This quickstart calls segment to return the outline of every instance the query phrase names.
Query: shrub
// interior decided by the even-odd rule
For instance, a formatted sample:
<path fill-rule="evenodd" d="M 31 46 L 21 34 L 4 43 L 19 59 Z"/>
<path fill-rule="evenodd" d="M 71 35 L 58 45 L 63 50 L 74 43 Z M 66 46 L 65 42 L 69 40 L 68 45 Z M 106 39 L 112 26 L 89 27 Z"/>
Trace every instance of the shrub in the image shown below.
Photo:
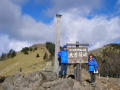
<path fill-rule="evenodd" d="M 32 48 L 29 48 L 30 51 L 32 51 Z"/>
<path fill-rule="evenodd" d="M 48 57 L 47 53 L 45 53 L 43 59 L 46 60 L 48 59 Z"/>
<path fill-rule="evenodd" d="M 38 53 L 36 56 L 37 58 L 41 56 L 39 55 Z"/>
<path fill-rule="evenodd" d="M 98 56 L 96 56 L 96 58 L 99 64 L 99 71 L 101 75 L 102 76 L 117 77 L 119 77 L 120 75 L 120 57 L 119 59 L 120 55 L 120 54 L 116 52 L 114 51 L 116 50 L 112 50 L 110 49 L 111 47 L 107 48 L 105 48 L 102 53 L 102 57 Z"/>
<path fill-rule="evenodd" d="M 11 49 L 7 55 L 8 58 L 12 58 L 16 56 L 16 54 L 15 50 Z"/>
<path fill-rule="evenodd" d="M 24 51 L 24 54 L 28 55 L 29 54 L 28 51 Z"/>
<path fill-rule="evenodd" d="M 7 59 L 7 55 L 4 53 L 3 52 L 0 58 L 1 61 Z"/>
<path fill-rule="evenodd" d="M 28 55 L 29 53 L 28 54 L 29 48 L 27 47 L 24 48 L 20 51 L 23 52 L 23 53 Z"/>
<path fill-rule="evenodd" d="M 36 52 L 37 48 L 37 47 L 35 47 L 34 49 Z"/>
<path fill-rule="evenodd" d="M 46 42 L 46 47 L 51 54 L 53 57 L 55 53 L 55 44 L 51 42 Z"/>

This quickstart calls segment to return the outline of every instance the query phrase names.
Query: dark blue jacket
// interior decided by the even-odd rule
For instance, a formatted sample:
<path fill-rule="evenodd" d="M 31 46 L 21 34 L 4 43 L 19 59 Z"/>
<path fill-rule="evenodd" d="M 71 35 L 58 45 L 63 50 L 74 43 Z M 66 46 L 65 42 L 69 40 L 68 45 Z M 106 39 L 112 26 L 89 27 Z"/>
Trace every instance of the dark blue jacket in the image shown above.
<path fill-rule="evenodd" d="M 88 71 L 96 71 L 98 69 L 98 65 L 96 59 L 94 58 L 91 59 L 93 60 L 88 60 L 88 63 L 89 67 Z"/>
<path fill-rule="evenodd" d="M 68 50 L 63 50 L 58 53 L 58 57 L 62 58 L 61 59 L 61 63 L 64 64 L 64 63 L 67 64 L 68 62 Z"/>

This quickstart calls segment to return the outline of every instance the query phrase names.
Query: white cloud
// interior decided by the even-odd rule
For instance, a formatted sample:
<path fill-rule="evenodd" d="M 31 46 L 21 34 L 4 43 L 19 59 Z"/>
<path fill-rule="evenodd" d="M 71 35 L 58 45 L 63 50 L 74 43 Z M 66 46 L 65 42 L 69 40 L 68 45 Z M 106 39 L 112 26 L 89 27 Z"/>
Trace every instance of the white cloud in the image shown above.
<path fill-rule="evenodd" d="M 19 50 L 25 46 L 27 46 L 32 45 L 27 42 L 35 43 L 33 42 L 41 42 L 50 41 L 55 42 L 55 28 L 56 30 L 55 23 L 55 16 L 54 19 L 50 24 L 45 24 L 42 22 L 38 22 L 30 16 L 28 15 L 22 15 L 21 12 L 21 7 L 18 5 L 17 5 L 9 0 L 1 0 L 0 3 L 0 33 L 1 35 L 5 34 L 7 36 L 0 36 L 1 43 L 3 43 L 0 46 L 0 53 L 6 51 L 7 51 L 12 48 L 16 50 Z M 64 8 L 70 8 L 62 11 L 61 12 L 63 16 L 62 19 L 61 44 L 63 44 L 62 45 L 67 43 L 68 42 L 74 42 L 79 41 L 82 43 L 89 43 L 92 45 L 92 49 L 100 47 L 111 42 L 112 42 L 116 41 L 120 39 L 120 29 L 119 31 L 120 25 L 120 18 L 118 17 L 114 17 L 109 20 L 106 17 L 102 16 L 97 16 L 91 19 L 89 19 L 83 16 L 90 12 L 89 8 L 84 7 L 79 7 L 78 3 L 76 8 L 74 5 L 71 9 L 70 7 L 65 7 L 66 5 L 65 3 Z M 87 0 L 85 0 L 86 2 L 87 3 L 81 2 L 86 5 L 90 3 L 87 2 Z M 64 2 L 58 1 L 62 4 Z M 58 5 L 58 2 L 56 2 L 56 5 Z"/>
<path fill-rule="evenodd" d="M 12 48 L 16 50 L 21 50 L 19 49 L 23 47 L 24 46 L 29 45 L 29 44 L 24 42 L 24 41 L 28 41 L 32 43 L 33 42 L 40 42 L 51 41 L 55 40 L 55 38 L 54 34 L 55 30 L 53 26 L 54 24 L 54 22 L 48 25 L 44 24 L 45 23 L 35 21 L 31 16 L 27 15 L 22 15 L 21 11 L 21 7 L 19 5 L 15 4 L 15 1 L 14 3 L 10 0 L 1 0 L 0 3 L 0 34 L 4 36 L 0 36 L 2 40 L 1 41 L 2 44 L 0 46 L 0 53 L 5 52 L 3 51 L 7 52 L 7 51 Z M 4 35 L 6 35 L 5 37 Z"/>
<path fill-rule="evenodd" d="M 73 42 L 80 41 L 82 43 L 88 43 L 93 45 L 94 48 L 99 47 L 106 44 L 113 42 L 120 39 L 120 29 L 119 31 L 120 25 L 120 19 L 119 17 L 115 17 L 109 20 L 108 21 L 107 17 L 99 16 L 98 18 L 97 16 L 91 19 L 88 19 L 84 17 L 78 16 L 80 15 L 76 13 L 78 12 L 71 13 L 72 11 L 70 12 L 65 13 L 67 12 L 65 12 L 63 17 L 62 20 L 63 25 L 62 36 L 62 40 L 65 42 Z"/>
<path fill-rule="evenodd" d="M 53 4 L 52 7 L 53 8 L 48 9 L 48 14 L 51 15 L 55 15 L 57 13 L 61 12 L 65 12 L 74 8 L 80 9 L 79 10 L 79 12 L 83 12 L 79 14 L 85 15 L 89 13 L 93 8 L 99 8 L 101 6 L 101 2 L 104 0 L 68 0 L 70 1 L 64 0 L 51 0 L 52 4 Z"/>
<path fill-rule="evenodd" d="M 33 44 L 26 41 L 22 41 L 14 40 L 9 39 L 8 35 L 1 35 L 0 38 L 1 43 L 0 46 L 0 55 L 3 53 L 7 53 L 10 49 L 14 49 L 16 51 L 20 51 L 22 48 L 27 47 L 32 45 Z"/>
<path fill-rule="evenodd" d="M 22 5 L 32 0 L 11 0 L 12 2 L 18 5 Z"/>
<path fill-rule="evenodd" d="M 21 12 L 21 7 L 12 2 L 8 0 L 3 0 L 1 1 L 0 2 L 0 33 L 8 34 L 10 38 L 15 38 L 19 40 L 41 41 L 43 42 L 49 39 L 49 40 L 53 40 L 54 38 L 54 28 L 50 25 L 52 24 L 48 25 L 44 24 L 45 23 L 35 21 L 31 16 L 27 15 L 22 15 Z M 46 35 L 46 37 L 43 36 Z"/>
<path fill-rule="evenodd" d="M 120 0 L 118 0 L 118 4 L 120 4 Z"/>

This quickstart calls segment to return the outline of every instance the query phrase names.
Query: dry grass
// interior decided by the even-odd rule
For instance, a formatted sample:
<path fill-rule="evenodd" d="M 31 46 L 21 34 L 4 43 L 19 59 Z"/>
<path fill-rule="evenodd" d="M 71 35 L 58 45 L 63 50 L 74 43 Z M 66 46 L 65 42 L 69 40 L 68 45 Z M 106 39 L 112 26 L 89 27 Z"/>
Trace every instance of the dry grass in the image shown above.
<path fill-rule="evenodd" d="M 46 63 L 44 59 L 43 58 L 46 51 L 46 49 L 44 48 L 39 48 L 35 51 L 32 51 L 28 53 L 30 54 L 26 55 L 20 52 L 18 52 L 16 57 L 3 61 L 0 61 L 0 76 L 5 76 L 12 75 L 19 71 L 21 67 L 22 70 L 23 75 L 24 74 L 29 73 L 36 71 L 37 71 L 44 68 L 46 65 Z M 38 59 L 36 56 L 38 52 L 40 56 Z"/>

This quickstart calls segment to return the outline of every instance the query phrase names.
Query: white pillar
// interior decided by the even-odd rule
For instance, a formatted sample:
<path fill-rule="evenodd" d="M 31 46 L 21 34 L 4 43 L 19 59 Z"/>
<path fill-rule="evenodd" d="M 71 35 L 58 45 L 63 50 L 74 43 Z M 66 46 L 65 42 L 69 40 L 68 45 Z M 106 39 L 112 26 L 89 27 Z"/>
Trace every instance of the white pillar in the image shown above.
<path fill-rule="evenodd" d="M 56 40 L 55 51 L 55 55 L 54 68 L 54 72 L 58 72 L 59 68 L 58 55 L 59 50 L 60 52 L 60 36 L 61 22 L 61 16 L 63 15 L 57 14 L 56 15 L 57 22 L 56 25 Z"/>

